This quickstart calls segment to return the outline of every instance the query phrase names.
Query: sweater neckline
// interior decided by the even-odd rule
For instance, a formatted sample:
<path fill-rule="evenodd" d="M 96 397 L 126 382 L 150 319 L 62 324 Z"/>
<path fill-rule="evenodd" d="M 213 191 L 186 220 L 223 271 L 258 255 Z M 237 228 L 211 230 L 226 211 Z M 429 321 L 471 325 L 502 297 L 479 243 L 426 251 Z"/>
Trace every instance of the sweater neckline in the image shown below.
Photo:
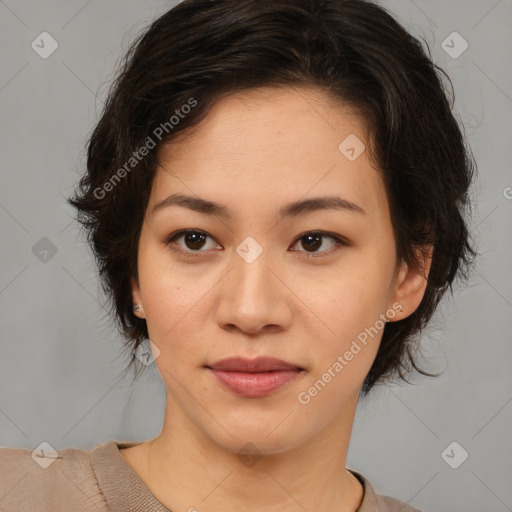
<path fill-rule="evenodd" d="M 141 444 L 141 442 L 121 442 L 112 440 L 95 446 L 90 453 L 93 470 L 110 512 L 137 512 L 141 510 L 148 512 L 173 512 L 165 507 L 150 491 L 136 472 L 121 455 L 120 450 Z M 377 511 L 378 500 L 375 491 L 366 478 L 356 471 L 347 468 L 360 482 L 363 488 L 363 497 L 360 505 L 356 512 L 370 512 Z"/>

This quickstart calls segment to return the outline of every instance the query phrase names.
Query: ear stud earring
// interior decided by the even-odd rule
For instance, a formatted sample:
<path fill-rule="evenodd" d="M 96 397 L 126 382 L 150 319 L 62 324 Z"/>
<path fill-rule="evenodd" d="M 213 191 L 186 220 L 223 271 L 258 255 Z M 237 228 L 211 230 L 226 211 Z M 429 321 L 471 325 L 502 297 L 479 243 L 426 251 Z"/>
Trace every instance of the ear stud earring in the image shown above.
<path fill-rule="evenodd" d="M 135 303 L 133 305 L 133 312 L 135 312 L 142 309 L 144 308 L 140 305 Z"/>

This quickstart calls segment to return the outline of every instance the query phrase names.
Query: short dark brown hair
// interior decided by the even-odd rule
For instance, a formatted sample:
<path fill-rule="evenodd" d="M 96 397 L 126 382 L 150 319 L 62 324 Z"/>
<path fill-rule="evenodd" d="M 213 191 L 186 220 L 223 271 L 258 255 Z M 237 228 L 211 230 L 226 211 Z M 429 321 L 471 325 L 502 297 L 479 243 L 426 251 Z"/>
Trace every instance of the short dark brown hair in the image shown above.
<path fill-rule="evenodd" d="M 109 312 L 123 335 L 132 357 L 126 370 L 134 363 L 137 368 L 136 348 L 148 337 L 147 323 L 132 313 L 131 277 L 137 277 L 137 248 L 161 145 L 205 117 L 212 105 L 226 94 L 257 87 L 307 86 L 321 89 L 341 103 L 352 106 L 362 115 L 369 134 L 370 155 L 384 178 L 396 242 L 397 260 L 419 266 L 416 249 L 432 244 L 434 249 L 425 295 L 416 311 L 403 320 L 386 323 L 377 356 L 361 388 L 364 397 L 375 384 L 398 376 L 402 379 L 414 369 L 423 374 L 434 376 L 418 367 L 415 358 L 418 336 L 430 320 L 441 299 L 456 278 L 467 280 L 476 252 L 472 246 L 466 220 L 472 206 L 468 192 L 476 166 L 460 126 L 453 114 L 453 87 L 447 74 L 432 61 L 428 47 L 410 34 L 383 8 L 367 0 L 185 0 L 155 20 L 132 44 L 120 64 L 100 118 L 87 144 L 87 169 L 69 202 L 77 211 L 77 219 L 87 233 L 98 267 L 101 284 L 108 298 Z"/>

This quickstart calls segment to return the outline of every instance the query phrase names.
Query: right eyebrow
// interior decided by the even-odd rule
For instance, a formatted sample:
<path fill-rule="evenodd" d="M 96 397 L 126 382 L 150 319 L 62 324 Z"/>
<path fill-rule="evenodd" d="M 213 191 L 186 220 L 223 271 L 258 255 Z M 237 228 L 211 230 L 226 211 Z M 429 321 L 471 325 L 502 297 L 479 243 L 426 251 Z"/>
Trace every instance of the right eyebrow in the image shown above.
<path fill-rule="evenodd" d="M 365 210 L 360 206 L 350 201 L 334 196 L 325 196 L 296 201 L 282 207 L 279 212 L 281 218 L 293 216 L 294 217 L 304 213 L 330 209 L 341 210 L 362 214 L 366 214 Z M 223 205 L 197 197 L 181 194 L 172 194 L 155 204 L 152 210 L 153 213 L 168 207 L 177 206 L 183 207 L 201 213 L 208 215 L 214 215 L 229 219 L 233 218 L 227 206 Z"/>

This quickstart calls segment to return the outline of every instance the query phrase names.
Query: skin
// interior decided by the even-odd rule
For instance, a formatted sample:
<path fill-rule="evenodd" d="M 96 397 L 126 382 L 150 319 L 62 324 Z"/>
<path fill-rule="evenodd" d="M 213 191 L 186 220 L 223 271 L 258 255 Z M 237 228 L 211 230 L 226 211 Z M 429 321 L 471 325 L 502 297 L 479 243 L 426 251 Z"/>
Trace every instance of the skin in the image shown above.
<path fill-rule="evenodd" d="M 306 404 L 299 403 L 298 394 L 308 390 L 351 345 L 359 333 L 372 326 L 395 305 L 393 322 L 409 315 L 419 306 L 427 284 L 420 270 L 397 261 L 388 201 L 381 175 L 370 163 L 368 149 L 352 162 L 338 150 L 339 143 L 353 133 L 367 146 L 363 120 L 351 109 L 313 88 L 257 88 L 233 94 L 218 101 L 200 124 L 163 147 L 139 241 L 138 280 L 133 280 L 132 299 L 144 308 L 134 314 L 147 321 L 150 338 L 160 351 L 155 363 L 168 389 L 163 431 L 155 438 L 120 452 L 159 501 L 170 510 L 210 512 L 222 510 L 295 512 L 307 510 L 356 511 L 363 497 L 363 487 L 345 465 L 360 388 L 377 354 L 382 329 Z M 297 378 L 265 398 L 243 398 L 222 387 L 205 365 L 236 354 L 250 358 L 268 354 L 305 368 Z M 332 194 L 363 207 L 365 214 L 344 210 L 320 210 L 280 219 L 277 211 L 287 203 Z M 190 195 L 225 205 L 232 215 L 229 219 L 174 206 L 151 212 L 154 205 L 175 192 Z M 251 264 L 238 255 L 235 249 L 250 235 L 264 250 Z M 181 236 L 166 246 L 168 236 L 182 229 L 197 229 L 208 234 L 202 246 Z M 324 231 L 347 239 L 349 246 L 339 246 L 326 234 L 315 247 L 299 236 L 312 231 Z M 259 457 L 250 465 L 239 456 L 247 442 L 257 447 Z M 423 271 L 428 274 L 431 259 L 425 258 Z M 187 258 L 183 253 L 195 253 L 196 258 Z"/>

